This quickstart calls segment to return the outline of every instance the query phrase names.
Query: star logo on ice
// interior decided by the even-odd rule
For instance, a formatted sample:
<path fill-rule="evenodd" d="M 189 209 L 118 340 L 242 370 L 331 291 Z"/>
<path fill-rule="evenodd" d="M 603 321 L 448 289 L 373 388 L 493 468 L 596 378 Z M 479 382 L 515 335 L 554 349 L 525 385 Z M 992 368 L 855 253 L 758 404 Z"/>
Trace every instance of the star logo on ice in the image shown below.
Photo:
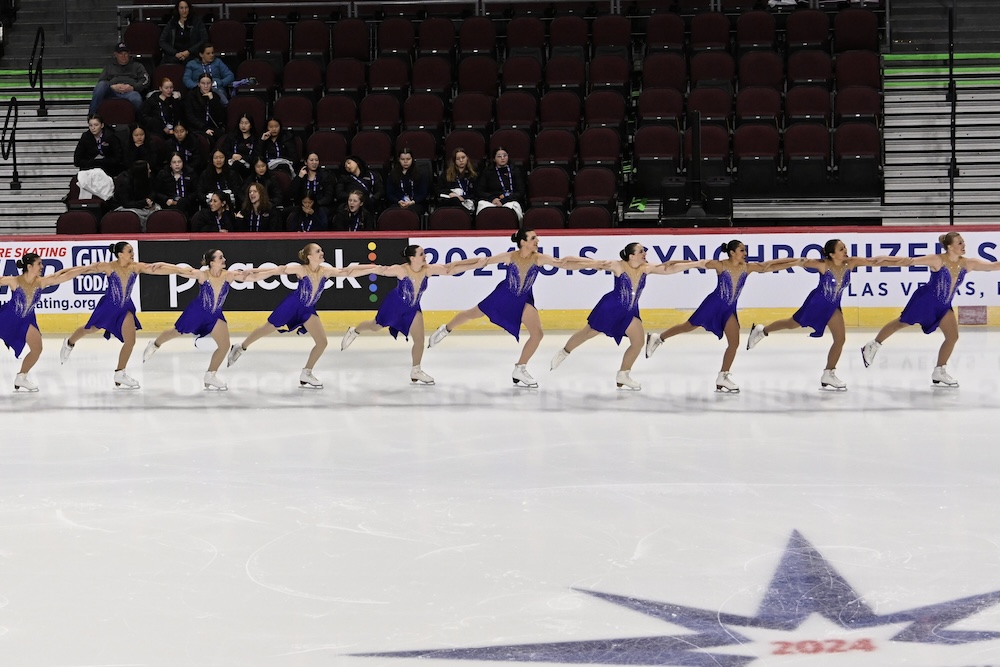
<path fill-rule="evenodd" d="M 521 662 L 568 663 L 614 665 L 669 665 L 683 667 L 743 667 L 762 657 L 761 653 L 747 648 L 766 637 L 823 626 L 837 631 L 841 639 L 822 641 L 770 642 L 804 654 L 853 651 L 853 657 L 875 646 L 855 638 L 865 634 L 879 637 L 879 643 L 946 646 L 1000 639 L 1000 631 L 950 630 L 949 626 L 1000 603 L 1000 591 L 993 592 L 883 615 L 877 614 L 823 556 L 798 531 L 794 531 L 754 617 L 591 591 L 580 591 L 603 600 L 690 630 L 687 634 L 514 645 L 354 654 L 359 656 Z"/>

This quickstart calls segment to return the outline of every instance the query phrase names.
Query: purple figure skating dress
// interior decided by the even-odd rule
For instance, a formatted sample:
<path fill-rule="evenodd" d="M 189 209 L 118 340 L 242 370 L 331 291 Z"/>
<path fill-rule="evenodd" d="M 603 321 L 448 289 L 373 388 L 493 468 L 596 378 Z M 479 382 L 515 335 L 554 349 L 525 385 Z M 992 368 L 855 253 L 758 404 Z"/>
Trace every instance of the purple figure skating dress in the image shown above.
<path fill-rule="evenodd" d="M 31 326 L 38 328 L 34 309 L 43 294 L 43 289 L 35 289 L 30 302 L 23 288 L 19 286 L 13 291 L 11 300 L 0 308 L 0 339 L 14 352 L 16 357 L 20 357 L 25 346 L 27 333 Z"/>
<path fill-rule="evenodd" d="M 497 286 L 490 295 L 478 304 L 478 308 L 495 324 L 508 332 L 518 340 L 524 307 L 528 304 L 534 305 L 532 286 L 539 272 L 538 266 L 533 263 L 529 266 L 522 280 L 520 267 L 513 261 L 509 261 L 507 267 L 507 278 Z"/>
<path fill-rule="evenodd" d="M 832 269 L 826 269 L 820 276 L 818 286 L 811 291 L 800 308 L 793 314 L 792 319 L 801 326 L 815 329 L 809 336 L 818 338 L 823 336 L 827 325 L 835 312 L 841 309 L 841 302 L 842 294 L 850 283 L 851 269 L 846 269 L 839 285 L 836 276 Z"/>
<path fill-rule="evenodd" d="M 417 312 L 421 312 L 420 299 L 427 287 L 428 281 L 426 274 L 422 279 L 418 290 L 414 283 L 412 275 L 408 272 L 405 276 L 399 279 L 397 285 L 385 298 L 375 317 L 376 323 L 384 327 L 388 327 L 391 335 L 396 339 L 400 332 L 408 339 L 410 328 Z"/>
<path fill-rule="evenodd" d="M 735 282 L 731 273 L 727 270 L 723 270 L 718 273 L 718 282 L 715 291 L 706 297 L 689 319 L 690 324 L 701 327 L 715 334 L 719 339 L 723 338 L 725 325 L 731 316 L 737 316 L 737 302 L 747 277 L 748 273 L 744 271 L 738 277 Z"/>
<path fill-rule="evenodd" d="M 199 338 L 210 335 L 218 321 L 226 321 L 222 311 L 223 305 L 230 289 L 230 282 L 224 282 L 217 298 L 210 280 L 205 280 L 200 287 L 199 294 L 186 307 L 176 322 L 174 328 L 181 334 L 193 334 Z"/>
<path fill-rule="evenodd" d="M 319 284 L 314 290 L 311 277 L 307 275 L 300 277 L 296 291 L 288 295 L 278 306 L 268 318 L 268 322 L 279 329 L 279 334 L 294 331 L 299 334 L 309 333 L 304 328 L 305 322 L 312 316 L 317 314 L 316 305 L 325 287 L 326 279 L 319 275 Z"/>
<path fill-rule="evenodd" d="M 132 316 L 136 330 L 142 330 L 141 324 L 136 316 L 136 308 L 131 298 L 131 293 L 138 274 L 133 272 L 128 277 L 127 284 L 123 286 L 120 275 L 113 270 L 108 277 L 108 289 L 99 301 L 84 328 L 90 328 L 104 329 L 104 338 L 109 340 L 112 335 L 123 343 L 122 327 L 126 317 Z"/>
<path fill-rule="evenodd" d="M 626 271 L 615 278 L 615 285 L 613 290 L 603 296 L 589 315 L 587 320 L 589 327 L 612 338 L 619 344 L 625 335 L 625 331 L 634 319 L 641 319 L 639 311 L 638 302 L 646 282 L 646 274 L 641 274 L 637 286 L 633 286 L 632 278 Z"/>
<path fill-rule="evenodd" d="M 960 260 L 958 276 L 952 285 L 952 274 L 946 266 L 937 271 L 933 271 L 929 281 L 915 290 L 912 296 L 900 315 L 900 321 L 907 324 L 919 324 L 925 334 L 929 334 L 937 329 L 942 318 L 951 310 L 953 298 L 958 288 L 962 283 L 967 272 L 964 261 Z"/>

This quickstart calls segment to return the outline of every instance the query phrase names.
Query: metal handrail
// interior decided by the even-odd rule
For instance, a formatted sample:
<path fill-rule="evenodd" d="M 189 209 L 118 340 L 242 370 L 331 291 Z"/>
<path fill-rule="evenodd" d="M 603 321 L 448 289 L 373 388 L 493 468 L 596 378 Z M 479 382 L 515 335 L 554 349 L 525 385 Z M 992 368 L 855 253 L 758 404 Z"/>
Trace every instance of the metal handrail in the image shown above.
<path fill-rule="evenodd" d="M 950 104 L 950 141 L 951 155 L 949 167 L 949 225 L 955 225 L 955 181 L 959 174 L 957 158 L 957 104 L 958 100 L 957 87 L 954 70 L 955 41 L 954 34 L 955 24 L 956 0 L 952 0 L 952 4 L 948 12 L 948 69 L 949 73 L 948 92 L 948 100 Z"/>
<path fill-rule="evenodd" d="M 47 117 L 47 110 L 45 104 L 44 92 L 43 59 L 45 48 L 45 37 L 44 30 L 41 26 L 37 29 L 33 48 L 29 60 L 28 69 L 29 85 L 33 88 L 38 87 L 39 93 L 39 106 L 37 115 L 41 117 Z M 37 67 L 36 64 L 36 54 L 37 56 Z"/>
<path fill-rule="evenodd" d="M 18 114 L 18 106 L 16 97 L 11 97 L 8 107 L 5 122 L 0 135 L 0 155 L 4 160 L 12 159 L 12 180 L 10 185 L 10 189 L 15 190 L 21 190 L 21 185 L 17 168 L 16 149 L 16 143 L 15 139 L 17 126 Z M 13 115 L 13 123 L 11 120 Z"/>

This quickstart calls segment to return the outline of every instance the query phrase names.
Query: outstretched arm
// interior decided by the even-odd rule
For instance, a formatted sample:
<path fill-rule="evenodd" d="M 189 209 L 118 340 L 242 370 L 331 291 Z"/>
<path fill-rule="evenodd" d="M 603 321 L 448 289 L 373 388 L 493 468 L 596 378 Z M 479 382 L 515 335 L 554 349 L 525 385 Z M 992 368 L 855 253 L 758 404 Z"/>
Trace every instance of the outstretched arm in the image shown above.
<path fill-rule="evenodd" d="M 442 265 L 428 265 L 428 270 L 432 272 L 432 275 L 453 275 L 464 272 L 469 269 L 480 268 L 486 265 L 488 257 L 483 256 L 478 256 L 467 259 L 458 260 Z"/>
<path fill-rule="evenodd" d="M 368 275 L 373 273 L 377 275 L 384 275 L 386 267 L 381 265 L 371 264 L 352 264 L 344 268 L 330 267 L 324 267 L 324 275 L 327 277 L 337 277 L 335 276 L 350 277 Z"/>
<path fill-rule="evenodd" d="M 617 260 L 600 260 L 576 256 L 569 256 L 556 260 L 561 263 L 555 265 L 568 270 L 589 269 L 594 269 L 614 272 L 618 275 L 620 272 Z"/>
<path fill-rule="evenodd" d="M 966 268 L 970 271 L 995 271 L 1000 270 L 1000 261 L 988 262 L 975 258 L 966 258 Z"/>
<path fill-rule="evenodd" d="M 42 277 L 40 282 L 42 287 L 47 287 L 65 282 L 85 273 L 86 266 L 76 266 L 63 269 L 48 276 Z M 9 283 L 0 281 L 0 284 L 8 285 Z M 13 279 L 16 278 L 12 276 L 9 278 Z"/>
<path fill-rule="evenodd" d="M 284 275 L 290 273 L 298 275 L 298 271 L 293 268 L 297 265 L 291 264 L 281 265 L 265 269 L 263 268 L 256 268 L 245 272 L 243 278 L 243 282 L 254 282 L 272 277 L 276 275 Z"/>
<path fill-rule="evenodd" d="M 883 255 L 868 258 L 862 257 L 854 257 L 848 259 L 849 268 L 879 266 L 911 266 L 913 258 L 900 256 L 889 256 Z"/>
<path fill-rule="evenodd" d="M 705 269 L 709 260 L 702 260 L 694 261 L 674 260 L 651 266 L 647 273 L 661 275 L 669 275 L 693 269 Z"/>
<path fill-rule="evenodd" d="M 765 273 L 768 272 L 774 272 L 801 265 L 801 258 L 782 258 L 759 263 L 752 263 L 748 264 L 748 271 Z"/>
<path fill-rule="evenodd" d="M 188 266 L 182 266 L 164 262 L 157 262 L 150 265 L 150 271 L 147 272 L 154 275 L 168 275 L 172 274 L 181 275 L 188 278 L 197 279 L 201 278 L 203 273 L 200 269 L 195 269 Z"/>

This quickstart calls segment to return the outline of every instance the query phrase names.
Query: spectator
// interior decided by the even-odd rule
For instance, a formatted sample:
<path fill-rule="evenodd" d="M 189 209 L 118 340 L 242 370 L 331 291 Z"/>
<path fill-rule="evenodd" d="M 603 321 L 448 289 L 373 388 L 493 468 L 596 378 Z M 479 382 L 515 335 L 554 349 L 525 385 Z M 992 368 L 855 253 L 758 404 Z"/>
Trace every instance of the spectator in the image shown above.
<path fill-rule="evenodd" d="M 208 200 L 208 208 L 199 210 L 191 220 L 191 228 L 193 232 L 230 232 L 234 230 L 234 217 L 229 208 L 230 200 L 225 193 L 212 192 Z"/>
<path fill-rule="evenodd" d="M 132 164 L 130 168 L 115 178 L 115 185 L 114 202 L 117 206 L 116 211 L 130 211 L 136 214 L 140 220 L 142 231 L 145 232 L 148 216 L 161 208 L 154 200 L 152 173 L 149 163 L 143 160 L 139 160 Z"/>
<path fill-rule="evenodd" d="M 280 215 L 274 210 L 270 204 L 265 187 L 259 183 L 251 183 L 248 188 L 242 208 L 235 216 L 235 231 L 263 232 L 282 231 L 279 225 Z"/>
<path fill-rule="evenodd" d="M 251 184 L 258 183 L 265 187 L 268 197 L 268 199 L 273 209 L 282 210 L 285 205 L 285 196 L 280 185 L 270 172 L 266 161 L 262 156 L 258 155 L 252 162 L 253 172 L 243 183 L 244 201 L 245 199 L 245 194 Z"/>
<path fill-rule="evenodd" d="M 163 167 L 161 162 L 160 149 L 152 142 L 147 140 L 146 132 L 141 126 L 133 124 L 130 128 L 129 140 L 124 147 L 124 164 L 131 165 L 140 160 L 146 161 L 155 174 Z"/>
<path fill-rule="evenodd" d="M 280 121 L 273 117 L 267 120 L 267 127 L 261 138 L 261 154 L 266 161 L 270 170 L 283 169 L 289 176 L 293 176 L 299 166 L 299 153 L 293 135 L 282 129 Z"/>
<path fill-rule="evenodd" d="M 144 66 L 132 58 L 125 43 L 121 42 L 116 47 L 112 57 L 112 61 L 105 66 L 100 75 L 97 84 L 94 89 L 89 109 L 89 115 L 95 114 L 101 102 L 107 98 L 127 99 L 132 104 L 137 113 L 142 105 L 142 94 L 149 85 L 149 75 Z"/>
<path fill-rule="evenodd" d="M 213 142 L 225 133 L 226 112 L 221 100 L 221 96 L 212 87 L 212 81 L 209 75 L 205 74 L 199 78 L 198 89 L 187 94 L 184 102 L 185 116 L 189 130 L 206 135 Z"/>
<path fill-rule="evenodd" d="M 359 190 L 354 190 L 348 196 L 347 200 L 339 209 L 333 223 L 334 230 L 343 231 L 373 231 L 375 227 L 375 219 L 373 214 L 364 208 L 365 193 Z"/>
<path fill-rule="evenodd" d="M 361 190 L 364 194 L 364 207 L 374 215 L 380 212 L 384 198 L 384 187 L 381 177 L 376 173 L 370 170 L 362 158 L 352 155 L 345 159 L 343 167 L 343 173 L 338 181 L 337 190 L 337 202 L 346 203 L 350 193 L 355 190 Z"/>
<path fill-rule="evenodd" d="M 214 46 L 210 43 L 205 43 L 201 48 L 198 59 L 191 60 L 186 64 L 183 81 L 187 89 L 193 90 L 199 86 L 199 80 L 205 74 L 211 79 L 210 88 L 218 95 L 223 106 L 228 105 L 227 87 L 232 85 L 235 77 L 233 73 L 223 61 L 216 59 Z"/>
<path fill-rule="evenodd" d="M 208 39 L 207 29 L 202 21 L 193 14 L 190 2 L 186 0 L 178 0 L 175 5 L 175 9 L 160 36 L 159 44 L 163 57 L 163 62 L 185 63 L 198 53 Z"/>
<path fill-rule="evenodd" d="M 213 151 L 212 156 L 212 165 L 205 170 L 198 181 L 197 188 L 199 204 L 206 202 L 212 193 L 224 193 L 231 202 L 235 201 L 236 194 L 240 189 L 241 181 L 235 172 L 229 168 L 225 154 L 220 151 Z"/>
<path fill-rule="evenodd" d="M 287 220 L 286 229 L 291 232 L 320 232 L 329 230 L 329 222 L 327 214 L 322 208 L 316 207 L 312 195 L 307 193 L 301 200 L 298 206 L 293 209 Z"/>
<path fill-rule="evenodd" d="M 463 148 L 459 147 L 454 149 L 445 170 L 441 174 L 438 181 L 437 190 L 438 197 L 437 202 L 439 206 L 464 206 L 470 213 L 474 211 L 477 198 L 476 184 L 477 180 L 477 174 L 467 154 Z"/>
<path fill-rule="evenodd" d="M 327 211 L 333 206 L 334 188 L 331 178 L 325 169 L 321 168 L 318 154 L 310 153 L 307 157 L 305 163 L 291 183 L 290 189 L 293 202 L 298 202 L 308 193 L 314 201 L 317 207 Z"/>
<path fill-rule="evenodd" d="M 172 137 L 174 125 L 180 120 L 182 114 L 180 96 L 179 92 L 175 91 L 173 82 L 168 78 L 163 78 L 159 85 L 158 93 L 147 97 L 143 102 L 139 111 L 139 121 L 149 135 L 154 135 L 166 140 Z"/>
<path fill-rule="evenodd" d="M 197 208 L 195 201 L 196 191 L 193 181 L 185 172 L 185 164 L 183 156 L 179 153 L 172 153 L 167 167 L 160 171 L 154 181 L 153 187 L 154 199 L 162 208 L 176 209 L 188 216 Z"/>
<path fill-rule="evenodd" d="M 184 159 L 186 172 L 191 176 L 199 174 L 205 169 L 206 157 L 199 140 L 193 135 L 189 133 L 185 122 L 178 119 L 174 127 L 172 139 L 167 141 L 167 149 L 172 152 L 180 153 Z"/>
<path fill-rule="evenodd" d="M 88 130 L 82 133 L 74 152 L 74 165 L 81 170 L 99 168 L 112 178 L 121 172 L 123 161 L 123 149 L 118 139 L 111 130 L 106 129 L 103 118 L 95 113 L 88 118 Z"/>
<path fill-rule="evenodd" d="M 410 209 L 420 217 L 426 212 L 428 192 L 428 175 L 414 164 L 412 154 L 409 149 L 404 147 L 397 152 L 397 159 L 390 172 L 386 187 L 387 193 L 387 200 L 390 204 L 390 208 Z"/>
<path fill-rule="evenodd" d="M 485 208 L 494 207 L 507 207 L 514 211 L 519 221 L 523 218 L 523 209 L 526 199 L 526 193 L 524 177 L 519 167 L 509 165 L 509 156 L 505 148 L 499 146 L 494 153 L 494 164 L 484 169 L 478 185 L 480 199 L 477 206 L 477 213 Z"/>
<path fill-rule="evenodd" d="M 243 180 L 250 176 L 251 167 L 260 151 L 260 142 L 250 114 L 243 114 L 238 120 L 237 128 L 218 141 L 217 148 L 226 154 L 228 163 Z"/>

